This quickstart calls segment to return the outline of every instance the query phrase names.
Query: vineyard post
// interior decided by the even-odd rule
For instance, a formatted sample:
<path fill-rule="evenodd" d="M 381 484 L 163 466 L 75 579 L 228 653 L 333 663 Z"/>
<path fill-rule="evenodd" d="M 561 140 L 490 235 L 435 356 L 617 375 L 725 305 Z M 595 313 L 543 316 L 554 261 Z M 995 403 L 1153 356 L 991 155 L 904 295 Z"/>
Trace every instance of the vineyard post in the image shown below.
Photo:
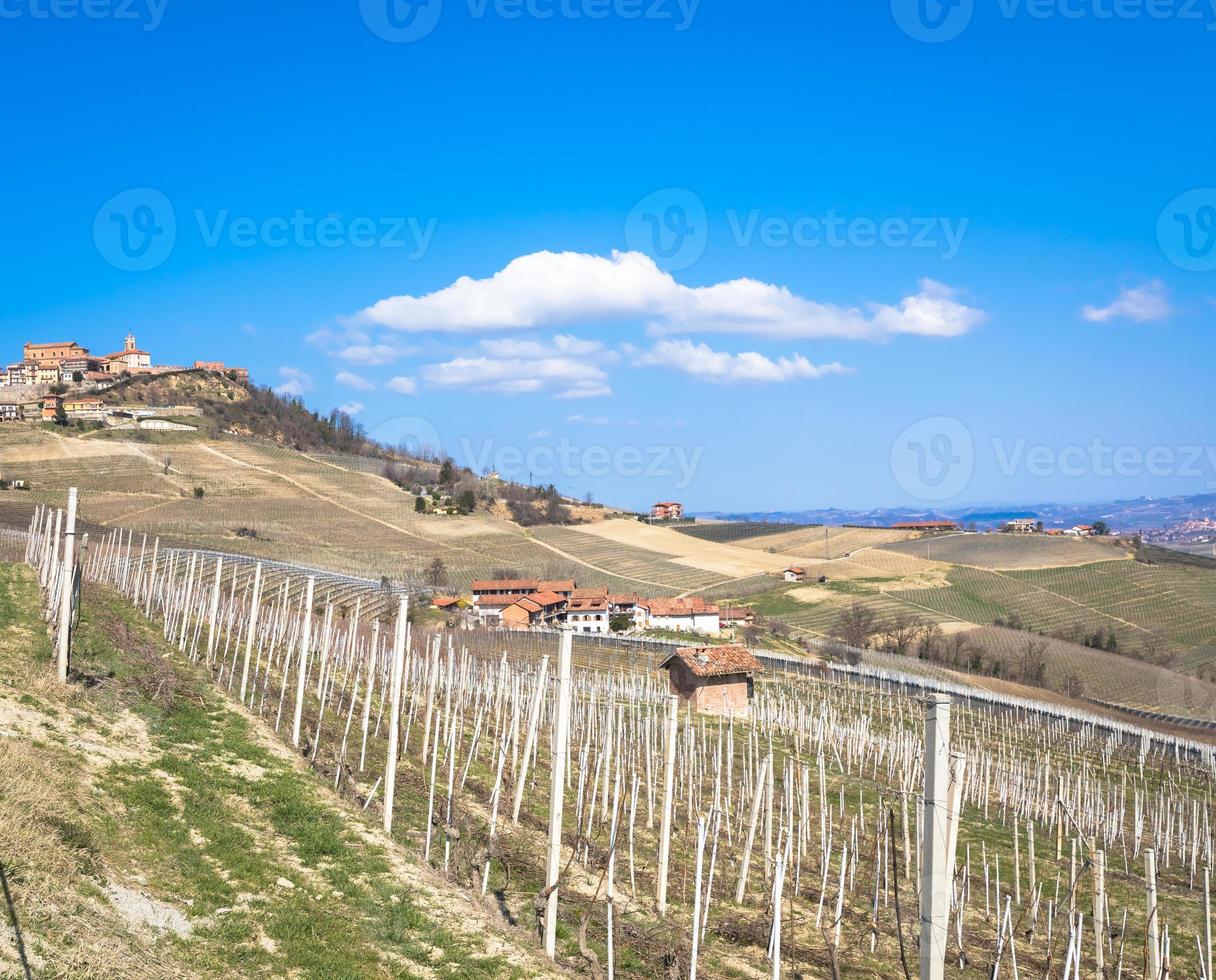
<path fill-rule="evenodd" d="M 64 540 L 64 549 L 60 595 L 59 599 L 57 645 L 57 666 L 58 678 L 61 683 L 67 683 L 71 634 L 72 603 L 75 574 L 75 529 L 78 495 L 78 489 L 72 486 L 69 490 L 67 518 Z"/>
<path fill-rule="evenodd" d="M 551 786 L 548 861 L 546 883 L 547 900 L 544 927 L 544 951 L 551 960 L 555 958 L 558 903 L 558 884 L 561 860 L 561 838 L 565 785 L 567 745 L 569 738 L 572 674 L 571 662 L 573 634 L 567 631 L 560 636 L 557 684 L 557 694 L 551 753 Z"/>
<path fill-rule="evenodd" d="M 1160 980 L 1160 953 L 1155 850 L 1150 848 L 1145 850 L 1146 906 L 1147 925 L 1146 934 L 1146 980 Z"/>
<path fill-rule="evenodd" d="M 948 695 L 933 693 L 926 698 L 924 733 L 925 752 L 923 842 L 920 905 L 920 980 L 943 980 L 950 896 L 946 863 L 948 855 L 949 814 L 948 810 L 950 699 Z"/>
<path fill-rule="evenodd" d="M 668 698 L 667 730 L 666 734 L 663 807 L 661 819 L 657 876 L 657 912 L 660 917 L 666 914 L 668 877 L 673 809 L 673 802 L 679 698 L 672 693 Z"/>
<path fill-rule="evenodd" d="M 241 703 L 245 704 L 251 657 L 256 630 L 261 597 L 262 562 L 255 565 L 255 571 L 251 603 L 249 615 L 249 624 L 243 660 L 242 676 L 239 694 Z M 298 728 L 296 742 L 298 746 Z"/>
<path fill-rule="evenodd" d="M 1205 978 L 1212 978 L 1212 939 L 1211 916 L 1210 877 L 1210 868 L 1204 867 L 1204 926 L 1205 948 Z"/>
<path fill-rule="evenodd" d="M 1095 935 L 1095 966 L 1098 977 L 1104 974 L 1105 905 L 1105 851 L 1094 847 L 1096 840 L 1091 840 L 1091 846 L 1093 865 L 1093 917 L 1092 922 Z"/>
<path fill-rule="evenodd" d="M 221 588 L 221 583 L 223 563 L 223 557 L 219 556 L 216 560 L 215 578 L 210 603 L 208 621 L 207 664 L 212 664 L 217 640 L 216 628 Z"/>
<path fill-rule="evenodd" d="M 390 679 L 390 722 L 385 777 L 383 828 L 386 834 L 392 834 L 393 808 L 399 737 L 399 719 L 407 612 L 407 597 L 401 596 L 395 630 Z"/>
<path fill-rule="evenodd" d="M 305 602 L 303 612 L 303 634 L 300 647 L 300 654 L 297 660 L 297 682 L 296 699 L 294 711 L 292 743 L 294 747 L 299 748 L 301 728 L 303 703 L 305 694 L 306 676 L 311 643 L 315 580 L 315 576 L 309 576 L 307 580 Z"/>

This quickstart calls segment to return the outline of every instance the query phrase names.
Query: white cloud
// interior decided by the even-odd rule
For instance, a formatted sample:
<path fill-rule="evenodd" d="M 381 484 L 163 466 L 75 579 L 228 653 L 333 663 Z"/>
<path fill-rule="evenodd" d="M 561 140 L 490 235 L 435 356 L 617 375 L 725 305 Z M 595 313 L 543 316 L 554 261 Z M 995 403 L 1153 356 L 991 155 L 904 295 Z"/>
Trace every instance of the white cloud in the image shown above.
<path fill-rule="evenodd" d="M 552 434 L 549 430 L 541 429 L 531 433 L 529 438 L 534 439 L 542 439 L 549 438 Z"/>
<path fill-rule="evenodd" d="M 350 362 L 368 366 L 382 365 L 391 363 L 413 352 L 415 349 L 393 344 L 377 343 L 375 344 L 356 344 L 347 346 L 336 351 L 336 357 Z"/>
<path fill-rule="evenodd" d="M 372 382 L 358 374 L 345 370 L 341 370 L 335 376 L 335 381 L 340 384 L 363 391 L 369 391 L 374 390 L 375 386 Z"/>
<path fill-rule="evenodd" d="M 613 394 L 601 364 L 615 362 L 619 356 L 598 343 L 560 334 L 547 342 L 511 339 L 487 339 L 480 342 L 481 356 L 460 356 L 446 362 L 424 366 L 421 373 L 427 383 L 440 388 L 462 388 L 504 394 L 518 394 L 551 391 L 556 399 L 572 399 L 607 396 Z"/>
<path fill-rule="evenodd" d="M 392 391 L 402 394 L 411 395 L 416 394 L 418 389 L 417 382 L 414 378 L 405 376 L 393 377 L 386 385 Z"/>
<path fill-rule="evenodd" d="M 305 336 L 305 342 L 332 356 L 351 363 L 373 366 L 387 364 L 415 352 L 415 348 L 402 345 L 394 339 L 380 338 L 374 341 L 367 332 L 352 324 L 344 324 L 340 329 L 323 327 Z"/>
<path fill-rule="evenodd" d="M 703 380 L 722 383 L 779 383 L 797 380 L 807 380 L 848 373 L 848 369 L 836 362 L 816 366 L 800 354 L 772 359 L 757 352 L 731 353 L 716 351 L 708 346 L 681 339 L 659 341 L 652 350 L 636 357 L 638 365 L 664 367 L 677 370 Z"/>
<path fill-rule="evenodd" d="M 363 403 L 358 401 L 350 401 L 339 406 L 338 410 L 352 417 L 362 412 L 365 407 Z"/>
<path fill-rule="evenodd" d="M 1162 320 L 1168 317 L 1173 311 L 1169 302 L 1166 288 L 1160 280 L 1154 279 L 1145 285 L 1137 288 L 1123 288 L 1115 300 L 1106 307 L 1085 306 L 1081 312 L 1088 321 L 1103 323 L 1119 318 L 1124 318 L 1139 323 Z"/>
<path fill-rule="evenodd" d="M 783 338 L 823 338 L 876 339 L 898 334 L 960 336 L 984 320 L 984 312 L 961 304 L 950 287 L 927 279 L 920 280 L 920 292 L 891 305 L 867 303 L 865 309 L 821 303 L 793 294 L 788 288 L 750 279 L 738 279 L 703 287 L 684 286 L 640 252 L 615 252 L 609 257 L 581 253 L 541 251 L 515 259 L 486 280 L 462 277 L 448 287 L 420 296 L 403 295 L 383 299 L 359 313 L 358 320 L 400 330 L 462 332 L 532 328 L 617 319 L 645 319 L 656 334 L 708 331 L 740 333 Z"/>
<path fill-rule="evenodd" d="M 278 369 L 279 376 L 283 378 L 283 382 L 274 388 L 275 393 L 289 397 L 300 397 L 312 389 L 313 385 L 313 379 L 309 374 L 299 369 L 289 366 L 283 366 Z"/>

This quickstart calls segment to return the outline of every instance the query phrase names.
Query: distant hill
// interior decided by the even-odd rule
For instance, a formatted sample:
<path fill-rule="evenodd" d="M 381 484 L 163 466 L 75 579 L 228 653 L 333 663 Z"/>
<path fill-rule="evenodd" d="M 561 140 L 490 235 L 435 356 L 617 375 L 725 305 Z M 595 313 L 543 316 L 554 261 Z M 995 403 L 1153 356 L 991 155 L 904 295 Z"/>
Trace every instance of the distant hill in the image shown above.
<path fill-rule="evenodd" d="M 808 525 L 812 524 L 886 526 L 901 522 L 933 520 L 952 520 L 965 527 L 974 526 L 981 530 L 995 528 L 1017 518 L 1030 518 L 1043 521 L 1046 528 L 1065 528 L 1102 519 L 1116 532 L 1158 531 L 1183 522 L 1216 515 L 1216 493 L 1162 498 L 1141 498 L 1084 504 L 1041 503 L 1030 505 L 1000 505 L 992 507 L 940 508 L 924 510 L 912 508 L 880 508 L 867 510 L 829 509 L 767 512 L 696 512 L 693 516 L 718 520 Z"/>

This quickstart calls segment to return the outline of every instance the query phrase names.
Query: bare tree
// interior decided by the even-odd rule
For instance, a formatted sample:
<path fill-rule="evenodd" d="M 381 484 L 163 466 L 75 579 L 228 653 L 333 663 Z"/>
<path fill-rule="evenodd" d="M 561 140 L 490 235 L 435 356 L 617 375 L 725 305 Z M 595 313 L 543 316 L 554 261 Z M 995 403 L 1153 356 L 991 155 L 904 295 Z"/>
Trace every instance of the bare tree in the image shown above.
<path fill-rule="evenodd" d="M 447 575 L 446 566 L 442 559 L 436 556 L 427 564 L 425 572 L 425 577 L 427 584 L 433 587 L 438 587 L 444 584 L 447 579 Z"/>
<path fill-rule="evenodd" d="M 874 635 L 878 632 L 877 617 L 873 610 L 859 602 L 854 602 L 849 608 L 841 612 L 834 625 L 832 635 L 848 646 L 860 649 L 869 648 Z"/>
<path fill-rule="evenodd" d="M 879 631 L 883 636 L 886 649 L 890 652 L 902 656 L 908 655 L 913 643 L 923 627 L 923 621 L 919 618 L 906 613 L 898 613 L 883 624 Z"/>
<path fill-rule="evenodd" d="M 1018 656 L 1016 667 L 1018 678 L 1024 683 L 1037 686 L 1043 684 L 1046 674 L 1047 663 L 1046 654 L 1049 645 L 1047 640 L 1039 638 L 1027 638 Z"/>

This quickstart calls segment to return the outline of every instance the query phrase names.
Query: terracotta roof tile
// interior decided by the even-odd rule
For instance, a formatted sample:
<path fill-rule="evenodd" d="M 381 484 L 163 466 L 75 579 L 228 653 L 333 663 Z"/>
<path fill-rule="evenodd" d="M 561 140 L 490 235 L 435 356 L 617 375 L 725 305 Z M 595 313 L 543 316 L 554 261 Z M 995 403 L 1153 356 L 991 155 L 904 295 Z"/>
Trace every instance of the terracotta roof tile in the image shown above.
<path fill-rule="evenodd" d="M 737 674 L 751 674 L 763 672 L 763 668 L 759 661 L 744 647 L 731 645 L 723 646 L 689 647 L 679 649 L 660 664 L 660 669 L 665 669 L 675 660 L 680 660 L 691 673 L 698 677 L 706 678 Z"/>

